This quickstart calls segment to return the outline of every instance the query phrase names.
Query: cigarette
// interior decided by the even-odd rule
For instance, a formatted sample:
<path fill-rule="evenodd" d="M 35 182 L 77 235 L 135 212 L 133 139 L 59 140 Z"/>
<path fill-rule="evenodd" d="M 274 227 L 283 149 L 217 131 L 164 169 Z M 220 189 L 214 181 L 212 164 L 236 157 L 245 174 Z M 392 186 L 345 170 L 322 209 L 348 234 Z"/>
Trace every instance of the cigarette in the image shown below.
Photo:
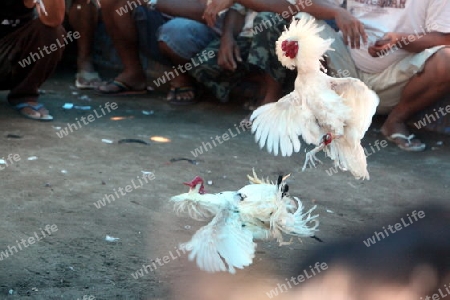
<path fill-rule="evenodd" d="M 34 2 L 37 6 L 38 4 L 40 8 L 46 17 L 47 15 L 48 17 L 48 14 L 45 8 L 45 6 L 42 2 L 42 0 L 34 0 Z"/>

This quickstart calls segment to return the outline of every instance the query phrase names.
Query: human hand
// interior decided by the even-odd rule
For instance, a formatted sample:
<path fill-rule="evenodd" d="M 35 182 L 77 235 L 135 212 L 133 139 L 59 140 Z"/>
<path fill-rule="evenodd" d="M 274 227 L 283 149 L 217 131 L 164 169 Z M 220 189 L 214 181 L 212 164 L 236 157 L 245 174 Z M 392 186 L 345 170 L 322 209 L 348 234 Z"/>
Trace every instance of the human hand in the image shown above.
<path fill-rule="evenodd" d="M 208 26 L 212 27 L 215 25 L 217 16 L 220 11 L 230 8 L 233 5 L 234 1 L 232 0 L 208 0 L 207 2 L 207 6 L 203 14 L 203 18 Z"/>
<path fill-rule="evenodd" d="M 391 33 L 386 33 L 382 38 L 376 41 L 374 45 L 371 45 L 368 49 L 369 54 L 373 57 L 381 57 L 396 45 L 399 49 L 402 45 L 398 45 L 398 43 L 402 35 L 398 33 L 390 32 Z"/>
<path fill-rule="evenodd" d="M 368 38 L 365 31 L 364 26 L 358 19 L 353 16 L 345 9 L 339 9 L 339 12 L 336 14 L 335 19 L 336 24 L 340 30 L 343 34 L 343 39 L 345 44 L 350 45 L 352 49 L 359 49 L 361 45 L 361 39 L 365 45 L 367 42 Z"/>
<path fill-rule="evenodd" d="M 236 70 L 237 66 L 237 62 L 242 62 L 242 60 L 239 48 L 235 40 L 232 36 L 223 36 L 221 40 L 220 48 L 218 54 L 218 65 L 223 69 L 232 71 Z"/>

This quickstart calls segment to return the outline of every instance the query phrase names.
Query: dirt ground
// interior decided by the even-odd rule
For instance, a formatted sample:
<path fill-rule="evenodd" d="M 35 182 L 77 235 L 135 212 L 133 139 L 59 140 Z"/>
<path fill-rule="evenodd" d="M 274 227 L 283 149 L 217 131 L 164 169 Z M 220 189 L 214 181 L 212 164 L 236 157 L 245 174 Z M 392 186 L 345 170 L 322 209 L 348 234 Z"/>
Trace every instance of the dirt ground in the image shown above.
<path fill-rule="evenodd" d="M 118 98 L 100 97 L 86 91 L 73 96 L 72 73 L 60 72 L 45 84 L 42 100 L 54 115 L 55 122 L 45 123 L 24 119 L 8 106 L 2 92 L 0 104 L 0 159 L 16 154 L 17 161 L 0 171 L 0 227 L 4 231 L 0 238 L 0 252 L 17 245 L 17 241 L 38 235 L 41 239 L 0 260 L 0 299 L 230 299 L 226 295 L 244 288 L 253 278 L 274 285 L 276 279 L 293 270 L 299 261 L 314 250 L 318 243 L 310 238 L 281 248 L 274 242 L 259 243 L 254 264 L 234 275 L 224 274 L 209 275 L 207 279 L 225 279 L 233 285 L 231 290 L 207 290 L 208 296 L 199 296 L 212 285 L 197 283 L 206 276 L 176 248 L 179 244 L 188 240 L 202 223 L 188 219 L 176 217 L 168 200 L 171 196 L 187 191 L 181 183 L 199 175 L 212 182 L 206 189 L 212 192 L 238 189 L 247 183 L 246 176 L 254 167 L 258 174 L 275 178 L 280 174 L 291 173 L 290 193 L 301 198 L 307 208 L 317 203 L 321 222 L 319 236 L 325 243 L 349 237 L 364 227 L 383 226 L 382 220 L 406 209 L 436 201 L 449 205 L 450 160 L 449 137 L 422 131 L 416 133 L 430 146 L 425 153 L 406 153 L 391 144 L 373 152 L 369 146 L 384 139 L 379 132 L 380 120 L 376 120 L 363 142 L 371 154 L 368 158 L 370 181 L 357 181 L 347 173 L 342 172 L 329 176 L 326 171 L 333 165 L 327 159 L 317 168 L 301 172 L 304 157 L 303 152 L 290 158 L 274 157 L 259 149 L 250 133 L 242 133 L 196 158 L 190 152 L 211 138 L 233 130 L 246 112 L 236 105 L 223 106 L 213 102 L 203 102 L 194 106 L 170 107 L 161 94 L 150 94 L 144 97 Z M 67 102 L 96 108 L 108 101 L 117 102 L 118 108 L 62 138 L 58 138 L 56 127 L 64 127 L 94 112 L 73 109 L 64 111 L 61 106 Z M 103 207 L 97 209 L 94 203 L 143 175 L 142 171 L 153 172 L 155 178 Z M 136 279 L 131 275 L 158 259 L 166 262 Z M 118 143 L 119 139 L 140 139 L 148 141 L 151 145 Z M 58 230 L 44 238 L 40 229 L 55 224 Z M 167 144 L 149 141 L 154 135 L 171 139 Z M 197 159 L 198 165 L 185 161 L 169 162 L 173 158 Z M 114 242 L 106 242 L 105 235 L 120 238 Z M 83 94 L 89 95 L 90 101 L 78 99 Z M 113 140 L 112 144 L 103 143 L 102 139 Z M 35 155 L 37 159 L 27 160 Z"/>

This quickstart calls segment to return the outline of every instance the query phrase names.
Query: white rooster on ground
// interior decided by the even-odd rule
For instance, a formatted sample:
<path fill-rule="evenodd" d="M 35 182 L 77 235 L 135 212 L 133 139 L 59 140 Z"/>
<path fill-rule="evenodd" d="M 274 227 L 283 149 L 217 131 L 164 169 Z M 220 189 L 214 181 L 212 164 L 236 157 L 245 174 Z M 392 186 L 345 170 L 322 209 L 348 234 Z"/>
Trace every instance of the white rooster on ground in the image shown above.
<path fill-rule="evenodd" d="M 212 194 L 205 193 L 203 187 L 203 179 L 196 177 L 192 182 L 184 184 L 191 186 L 189 192 L 172 197 L 171 201 L 175 203 L 174 207 L 177 215 L 187 215 L 194 219 L 204 221 L 212 219 L 209 224 L 199 229 L 188 243 L 182 244 L 181 248 L 191 252 L 189 256 L 190 261 L 195 259 L 199 269 L 209 272 L 227 271 L 234 274 L 236 268 L 241 269 L 251 264 L 255 255 L 256 244 L 252 240 L 257 239 L 262 240 L 277 239 L 280 245 L 287 244 L 283 239 L 283 234 L 301 237 L 312 237 L 317 239 L 314 234 L 319 224 L 317 219 L 318 215 L 310 215 L 316 206 L 303 213 L 303 205 L 297 197 L 291 198 L 288 194 L 288 185 L 280 175 L 277 185 L 258 178 L 253 171 L 253 177 L 249 176 L 251 184 L 245 186 L 239 190 Z"/>
<path fill-rule="evenodd" d="M 276 51 L 281 64 L 290 69 L 297 69 L 298 74 L 295 83 L 295 90 L 275 103 L 270 103 L 260 107 L 254 111 L 250 119 L 253 123 L 252 130 L 261 148 L 266 145 L 269 152 L 277 156 L 280 148 L 282 156 L 290 156 L 295 152 L 299 152 L 301 147 L 300 136 L 309 144 L 316 144 L 316 148 L 307 153 L 303 171 L 309 163 L 315 166 L 315 161 L 319 161 L 314 155 L 324 148 L 326 154 L 333 160 L 336 166 L 344 170 L 348 170 L 358 179 L 369 179 L 365 154 L 360 142 L 370 125 L 379 102 L 378 96 L 361 81 L 354 78 L 333 78 L 323 73 L 320 61 L 325 53 L 330 49 L 333 39 L 324 40 L 318 35 L 324 27 L 319 27 L 313 18 L 307 19 L 294 20 L 289 28 L 285 30 L 276 43 Z"/>

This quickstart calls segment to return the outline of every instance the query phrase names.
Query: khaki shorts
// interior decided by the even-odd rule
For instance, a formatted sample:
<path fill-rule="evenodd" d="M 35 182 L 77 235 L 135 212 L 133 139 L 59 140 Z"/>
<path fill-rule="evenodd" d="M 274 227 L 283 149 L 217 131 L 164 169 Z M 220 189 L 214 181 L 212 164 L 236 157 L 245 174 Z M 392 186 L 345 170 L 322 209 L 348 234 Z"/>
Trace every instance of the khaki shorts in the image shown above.
<path fill-rule="evenodd" d="M 342 74 L 362 80 L 368 86 L 376 92 L 380 98 L 380 103 L 377 109 L 377 114 L 387 114 L 399 103 L 403 89 L 411 78 L 417 73 L 422 71 L 428 59 L 438 51 L 447 46 L 437 46 L 416 54 L 411 54 L 400 61 L 392 65 L 381 73 L 371 74 L 363 72 L 356 67 L 348 48 L 344 43 L 342 37 L 324 21 L 316 20 L 319 26 L 324 25 L 325 27 L 320 36 L 325 39 L 332 38 L 334 41 L 331 47 L 336 50 L 326 52 L 328 64 L 331 74 L 337 74 L 336 77 L 344 77 Z M 300 18 L 314 18 L 306 13 L 300 13 L 295 17 Z"/>

